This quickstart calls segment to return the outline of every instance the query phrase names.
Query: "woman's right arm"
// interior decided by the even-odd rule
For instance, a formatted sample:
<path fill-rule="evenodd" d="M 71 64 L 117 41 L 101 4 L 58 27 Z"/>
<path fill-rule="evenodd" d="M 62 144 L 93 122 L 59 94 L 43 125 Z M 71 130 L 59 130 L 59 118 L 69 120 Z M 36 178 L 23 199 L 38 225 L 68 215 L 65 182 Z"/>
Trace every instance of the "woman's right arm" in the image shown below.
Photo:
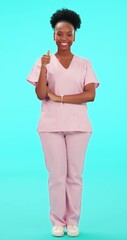
<path fill-rule="evenodd" d="M 39 99 L 42 100 L 46 98 L 48 91 L 48 87 L 46 85 L 46 72 L 47 70 L 45 66 L 41 66 L 41 69 L 38 81 L 36 86 L 35 89 L 36 94 Z"/>
<path fill-rule="evenodd" d="M 48 50 L 47 54 L 42 56 L 41 60 L 42 66 L 41 64 L 41 69 L 39 77 L 37 84 L 35 88 L 35 90 L 37 97 L 41 100 L 45 99 L 48 95 L 48 90 L 49 90 L 47 86 L 46 85 L 47 71 L 46 66 L 50 61 L 50 50 Z"/>

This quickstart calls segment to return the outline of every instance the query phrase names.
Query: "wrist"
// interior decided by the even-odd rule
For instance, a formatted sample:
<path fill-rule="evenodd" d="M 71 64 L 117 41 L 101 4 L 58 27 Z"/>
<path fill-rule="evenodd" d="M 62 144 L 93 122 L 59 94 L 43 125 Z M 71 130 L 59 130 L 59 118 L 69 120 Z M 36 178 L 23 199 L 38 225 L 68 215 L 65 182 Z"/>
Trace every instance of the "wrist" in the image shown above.
<path fill-rule="evenodd" d="M 63 104 L 64 100 L 63 99 L 64 95 L 60 95 L 60 102 L 62 102 Z"/>
<path fill-rule="evenodd" d="M 57 94 L 57 102 L 61 102 L 61 96 L 58 96 Z"/>

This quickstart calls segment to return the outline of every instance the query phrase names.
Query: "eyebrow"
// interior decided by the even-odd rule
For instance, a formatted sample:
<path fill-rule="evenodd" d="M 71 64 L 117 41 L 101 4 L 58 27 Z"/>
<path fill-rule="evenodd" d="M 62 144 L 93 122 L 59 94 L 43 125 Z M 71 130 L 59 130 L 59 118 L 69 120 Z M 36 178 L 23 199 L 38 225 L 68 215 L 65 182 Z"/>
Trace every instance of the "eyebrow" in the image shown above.
<path fill-rule="evenodd" d="M 74 30 L 70 30 L 66 32 L 68 32 L 68 33 L 73 31 Z M 63 32 L 60 30 L 55 30 L 58 32 Z"/>

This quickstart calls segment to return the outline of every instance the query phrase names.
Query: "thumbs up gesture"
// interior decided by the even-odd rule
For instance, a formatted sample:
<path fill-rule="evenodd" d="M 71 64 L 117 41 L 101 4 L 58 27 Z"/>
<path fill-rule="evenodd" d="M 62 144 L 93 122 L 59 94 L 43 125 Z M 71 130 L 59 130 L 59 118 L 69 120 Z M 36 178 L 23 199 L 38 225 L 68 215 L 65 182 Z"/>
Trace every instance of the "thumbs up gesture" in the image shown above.
<path fill-rule="evenodd" d="M 41 63 L 43 67 L 47 67 L 46 66 L 50 61 L 50 50 L 48 50 L 47 54 L 43 55 L 41 58 Z"/>

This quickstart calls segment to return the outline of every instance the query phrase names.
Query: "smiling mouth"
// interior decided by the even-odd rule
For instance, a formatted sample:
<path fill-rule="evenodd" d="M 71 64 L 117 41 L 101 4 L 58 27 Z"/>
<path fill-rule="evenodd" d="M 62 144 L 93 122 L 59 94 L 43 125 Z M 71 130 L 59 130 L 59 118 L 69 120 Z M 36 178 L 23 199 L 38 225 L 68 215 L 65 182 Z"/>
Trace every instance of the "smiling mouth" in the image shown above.
<path fill-rule="evenodd" d="M 67 46 L 69 44 L 67 43 L 60 43 L 61 46 Z"/>

